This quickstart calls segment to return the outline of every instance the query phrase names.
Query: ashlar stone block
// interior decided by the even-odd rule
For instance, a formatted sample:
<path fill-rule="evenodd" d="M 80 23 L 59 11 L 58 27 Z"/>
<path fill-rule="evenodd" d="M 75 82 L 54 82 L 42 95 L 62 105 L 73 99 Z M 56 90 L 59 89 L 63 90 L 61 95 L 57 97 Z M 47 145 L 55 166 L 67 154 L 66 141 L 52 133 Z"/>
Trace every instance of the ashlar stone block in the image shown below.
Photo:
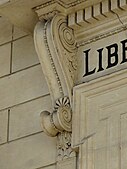
<path fill-rule="evenodd" d="M 13 46 L 12 63 L 12 72 L 16 72 L 17 71 L 36 64 L 39 63 L 39 60 L 37 55 L 35 51 L 34 44 L 32 36 L 26 36 L 26 37 L 19 39 L 13 42 Z"/>
<path fill-rule="evenodd" d="M 2 76 L 6 75 L 10 73 L 10 65 L 11 51 L 11 43 L 1 46 L 0 47 L 0 76 Z"/>
<path fill-rule="evenodd" d="M 5 144 L 1 146 L 0 147 L 0 169 L 31 169 L 38 168 L 55 163 L 56 155 L 56 138 L 51 138 L 47 136 L 43 133 L 39 134 L 37 134 L 30 137 L 26 137 L 26 138 L 11 142 L 9 144 Z"/>
<path fill-rule="evenodd" d="M 12 40 L 12 25 L 8 20 L 3 17 L 0 17 L 0 44 L 3 44 Z"/>
<path fill-rule="evenodd" d="M 13 37 L 14 40 L 22 37 L 28 35 L 28 33 L 24 31 L 20 28 L 16 26 L 14 26 Z"/>
<path fill-rule="evenodd" d="M 7 77 L 2 78 L 0 81 L 0 95 L 2 99 L 1 98 L 0 106 L 0 110 L 9 107 L 28 101 L 47 94 L 49 93 L 47 85 L 42 72 L 41 67 L 42 66 L 38 65 L 28 69 L 11 75 Z"/>
<path fill-rule="evenodd" d="M 7 135 L 8 121 L 8 111 L 6 110 L 4 111 L 0 111 L 0 144 L 7 142 Z"/>
<path fill-rule="evenodd" d="M 9 140 L 13 140 L 28 135 L 38 132 L 42 131 L 41 123 L 40 119 L 40 113 L 43 111 L 47 110 L 51 112 L 51 103 L 50 94 L 49 96 L 43 97 L 40 98 L 15 107 L 11 108 L 10 113 L 10 125 L 9 130 L 10 128 Z"/>

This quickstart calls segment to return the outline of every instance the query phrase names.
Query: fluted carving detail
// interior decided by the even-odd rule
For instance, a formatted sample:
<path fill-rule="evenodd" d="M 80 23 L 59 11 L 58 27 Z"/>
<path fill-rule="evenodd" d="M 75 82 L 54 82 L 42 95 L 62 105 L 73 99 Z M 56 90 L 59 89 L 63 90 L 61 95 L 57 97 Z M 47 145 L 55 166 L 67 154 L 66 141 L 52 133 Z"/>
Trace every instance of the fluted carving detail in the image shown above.
<path fill-rule="evenodd" d="M 58 99 L 56 102 L 54 109 L 55 110 L 51 113 L 47 111 L 42 112 L 41 114 L 43 130 L 45 131 L 45 133 L 52 137 L 57 135 L 60 132 L 66 131 L 71 132 L 72 118 L 72 113 L 70 105 L 70 102 L 68 97 L 65 97 Z"/>

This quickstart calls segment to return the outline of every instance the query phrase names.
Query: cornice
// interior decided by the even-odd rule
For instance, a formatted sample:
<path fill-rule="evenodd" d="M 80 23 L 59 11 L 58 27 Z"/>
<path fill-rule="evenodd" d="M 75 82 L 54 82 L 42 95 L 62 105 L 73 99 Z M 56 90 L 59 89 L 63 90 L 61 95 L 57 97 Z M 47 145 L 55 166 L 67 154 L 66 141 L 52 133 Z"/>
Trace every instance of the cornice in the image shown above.
<path fill-rule="evenodd" d="M 83 3 L 87 4 L 84 6 L 88 5 L 88 1 L 89 3 L 89 4 L 94 2 L 86 0 L 81 0 L 75 1 L 75 0 L 72 2 L 66 3 L 65 1 L 59 0 L 52 0 L 50 1 L 49 1 L 37 7 L 34 7 L 37 9 L 44 8 L 55 3 L 57 3 L 66 8 L 69 8 L 74 7 L 82 3 Z M 99 0 L 95 0 L 96 2 Z"/>
<path fill-rule="evenodd" d="M 87 41 L 92 38 L 101 35 L 99 34 L 104 34 L 108 32 L 112 32 L 112 29 L 119 29 L 119 27 L 124 27 L 124 26 L 127 22 L 126 12 L 127 10 L 127 1 L 123 0 L 124 1 L 118 0 L 119 1 L 113 0 L 103 0 L 94 1 L 94 3 L 91 1 L 77 1 L 67 4 L 59 0 L 55 0 L 44 4 L 34 9 L 36 13 L 37 13 L 40 20 L 50 18 L 50 14 L 54 11 L 56 11 L 60 13 L 64 13 L 64 15 L 68 17 L 67 18 L 68 27 L 72 28 L 74 31 L 75 37 L 78 44 L 84 43 L 81 41 Z"/>
<path fill-rule="evenodd" d="M 57 0 L 53 0 L 42 4 L 43 5 L 36 6 L 38 7 L 33 8 L 36 13 L 38 14 L 39 18 L 43 18 L 39 16 L 41 16 L 46 14 L 52 11 L 57 9 L 60 12 L 65 13 L 63 14 L 68 15 L 72 13 L 77 11 L 78 10 L 83 9 L 83 7 L 85 8 L 89 6 L 97 3 L 101 1 L 102 0 L 95 0 L 94 2 L 91 0 L 87 1 L 89 0 L 83 0 L 73 1 L 69 3 L 66 3 L 66 1 Z"/>
<path fill-rule="evenodd" d="M 89 6 L 88 5 L 96 3 L 101 1 L 103 0 L 95 0 L 94 2 L 91 0 L 80 0 L 76 1 L 78 0 L 73 0 L 72 2 L 68 2 L 68 3 L 64 0 L 65 1 L 61 0 L 49 0 L 48 2 L 44 3 L 41 5 L 37 7 L 35 7 L 36 9 L 37 10 L 41 8 L 43 8 L 48 7 L 48 6 L 53 4 L 56 3 L 57 3 L 66 8 L 76 7 L 78 5 L 83 3 L 85 6 Z"/>
<path fill-rule="evenodd" d="M 103 0 L 103 1 L 87 7 L 85 7 L 82 9 L 77 10 L 76 12 L 72 12 L 71 14 L 68 14 L 68 26 L 74 29 L 76 40 L 79 42 L 85 39 L 85 41 L 93 36 L 93 37 L 98 35 L 99 34 L 109 31 L 116 28 L 118 29 L 118 27 L 123 26 L 123 28 L 126 23 L 126 21 L 127 1 L 123 1 L 119 0 L 120 1 L 108 0 Z"/>
<path fill-rule="evenodd" d="M 70 0 L 72 1 L 68 2 L 65 0 L 47 0 L 49 1 L 43 0 L 33 0 L 35 1 L 29 0 L 10 0 L 9 2 L 4 4 L 0 6 L 0 14 L 3 15 L 8 18 L 14 24 L 28 31 L 32 31 L 32 30 L 36 23 L 38 19 L 34 12 L 35 11 L 38 15 L 38 16 L 41 20 L 45 14 L 46 15 L 53 12 L 54 10 L 59 12 L 62 13 L 68 17 L 68 26 L 72 28 L 76 33 L 76 35 L 81 33 L 82 31 L 90 29 L 110 20 L 110 21 L 118 15 L 120 17 L 126 13 L 127 7 L 127 2 L 124 0 L 93 0 L 81 0 L 75 1 L 77 0 Z"/>

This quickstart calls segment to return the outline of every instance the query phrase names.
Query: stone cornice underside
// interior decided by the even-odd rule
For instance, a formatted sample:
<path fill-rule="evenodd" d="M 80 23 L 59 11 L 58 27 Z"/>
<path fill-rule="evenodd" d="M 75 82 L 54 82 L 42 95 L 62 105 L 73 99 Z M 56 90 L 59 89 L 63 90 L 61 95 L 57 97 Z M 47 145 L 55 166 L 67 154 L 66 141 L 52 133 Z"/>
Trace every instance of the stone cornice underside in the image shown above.
<path fill-rule="evenodd" d="M 90 38 L 100 34 L 104 34 L 106 32 L 110 32 L 111 29 L 119 29 L 122 25 L 125 30 L 126 26 L 126 16 L 127 4 L 126 0 L 117 0 L 119 1 L 113 0 L 103 0 L 99 1 L 94 1 L 94 3 L 91 2 L 93 1 L 79 1 L 75 2 L 75 4 L 72 3 L 68 5 L 62 5 L 64 4 L 60 2 L 62 1 L 51 1 L 50 3 L 46 3 L 34 9 L 37 13 L 40 20 L 44 19 L 48 19 L 49 16 L 50 18 L 53 11 L 56 12 L 64 13 L 68 18 L 68 26 L 72 28 L 74 30 L 76 39 L 81 45 L 81 41 L 90 39 Z"/>
<path fill-rule="evenodd" d="M 57 10 L 62 13 L 63 13 L 68 16 L 68 23 L 71 28 L 78 32 L 80 31 L 82 27 L 86 29 L 90 28 L 108 21 L 110 19 L 117 18 L 118 20 L 118 16 L 115 15 L 119 15 L 119 17 L 120 17 L 125 14 L 125 12 L 127 9 L 127 4 L 126 0 L 94 0 L 94 2 L 91 0 L 77 0 L 79 1 L 71 0 L 72 1 L 68 2 L 65 0 L 48 0 L 50 1 L 42 0 L 33 0 L 35 1 L 29 0 L 11 0 L 11 1 L 0 6 L 0 14 L 5 16 L 9 18 L 11 22 L 22 28 L 27 30 L 28 31 L 32 31 L 36 22 L 37 22 L 39 16 L 41 18 L 42 16 L 55 10 Z M 37 16 L 34 12 L 35 10 L 38 14 L 38 18 Z"/>
<path fill-rule="evenodd" d="M 61 4 L 65 9 L 72 7 L 74 7 L 76 5 L 80 5 L 82 1 L 86 4 L 84 5 L 87 6 L 93 1 L 84 0 L 80 0 L 76 1 L 77 0 L 71 0 L 68 4 L 66 0 L 33 0 L 10 0 L 10 1 L 1 5 L 0 6 L 0 15 L 7 17 L 13 24 L 19 27 L 25 31 L 32 33 L 33 33 L 34 27 L 38 20 L 38 18 L 33 9 L 34 8 L 38 6 L 39 8 L 42 7 L 52 4 L 57 3 L 57 4 Z M 98 2 L 98 0 L 95 0 L 95 2 Z"/>

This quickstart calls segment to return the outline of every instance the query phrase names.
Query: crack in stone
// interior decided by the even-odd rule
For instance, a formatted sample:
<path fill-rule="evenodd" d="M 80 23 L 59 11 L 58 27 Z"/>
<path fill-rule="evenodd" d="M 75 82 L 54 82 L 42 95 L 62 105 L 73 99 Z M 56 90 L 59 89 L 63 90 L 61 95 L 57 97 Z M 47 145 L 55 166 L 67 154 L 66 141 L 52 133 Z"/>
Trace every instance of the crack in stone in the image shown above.
<path fill-rule="evenodd" d="M 127 30 L 127 26 L 123 23 L 120 17 L 117 13 L 114 12 L 116 15 L 120 23 L 123 27 L 126 31 Z M 127 32 L 125 32 L 125 33 L 127 37 Z"/>
<path fill-rule="evenodd" d="M 118 19 L 123 26 L 124 26 L 124 24 L 117 13 L 115 13 L 118 18 Z"/>

